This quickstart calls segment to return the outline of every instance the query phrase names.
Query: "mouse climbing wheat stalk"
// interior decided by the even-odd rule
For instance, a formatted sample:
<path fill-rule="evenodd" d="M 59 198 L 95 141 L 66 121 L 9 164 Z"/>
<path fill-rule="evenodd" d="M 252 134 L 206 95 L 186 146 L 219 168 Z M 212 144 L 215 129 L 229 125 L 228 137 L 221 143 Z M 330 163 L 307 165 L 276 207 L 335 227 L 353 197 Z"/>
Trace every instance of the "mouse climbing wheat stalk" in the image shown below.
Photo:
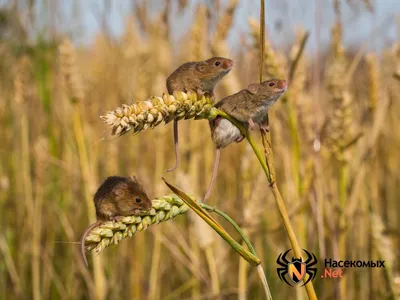
<path fill-rule="evenodd" d="M 166 85 L 169 94 L 173 94 L 174 91 L 181 91 L 186 92 L 190 90 L 196 92 L 201 95 L 208 92 L 213 97 L 214 95 L 213 90 L 216 84 L 231 70 L 233 63 L 230 59 L 219 57 L 214 57 L 207 60 L 198 62 L 189 62 L 182 65 L 177 69 L 167 78 Z M 179 157 L 178 128 L 178 121 L 174 119 L 174 139 L 175 161 L 175 166 L 165 171 L 169 172 L 174 171 L 179 165 L 180 160 Z"/>
<path fill-rule="evenodd" d="M 138 215 L 142 213 L 150 211 L 152 207 L 152 203 L 141 185 L 138 181 L 135 176 L 131 177 L 125 177 L 113 176 L 107 178 L 99 188 L 95 194 L 94 199 L 97 221 L 87 228 L 82 236 L 80 244 L 81 248 L 81 256 L 87 268 L 88 266 L 87 260 L 85 254 L 85 240 L 89 232 L 106 221 L 116 221 L 125 216 Z"/>
<path fill-rule="evenodd" d="M 227 97 L 218 102 L 215 107 L 225 112 L 243 124 L 247 128 L 254 129 L 258 127 L 264 130 L 269 130 L 265 125 L 265 117 L 269 109 L 287 89 L 287 84 L 285 80 L 270 79 L 259 84 L 258 83 L 250 84 L 247 89 L 242 90 L 237 93 Z M 218 170 L 220 155 L 221 150 L 233 142 L 238 142 L 242 141 L 244 137 L 238 128 L 226 119 L 219 116 L 209 122 L 210 126 L 212 139 L 215 145 L 215 156 L 211 179 L 205 196 L 203 202 L 207 201 L 211 194 Z"/>

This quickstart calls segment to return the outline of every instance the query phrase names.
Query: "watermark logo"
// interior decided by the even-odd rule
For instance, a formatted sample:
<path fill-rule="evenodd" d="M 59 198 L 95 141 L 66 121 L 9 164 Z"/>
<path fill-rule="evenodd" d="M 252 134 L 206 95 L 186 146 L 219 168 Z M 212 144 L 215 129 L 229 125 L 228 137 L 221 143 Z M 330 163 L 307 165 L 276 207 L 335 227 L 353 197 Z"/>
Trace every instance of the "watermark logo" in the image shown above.
<path fill-rule="evenodd" d="M 348 268 L 378 268 L 385 267 L 385 261 L 380 260 L 374 261 L 352 260 L 336 260 L 329 258 L 325 258 L 325 268 L 322 272 L 321 277 L 322 279 L 327 278 L 343 278 L 344 274 L 344 270 Z"/>
<path fill-rule="evenodd" d="M 304 279 L 306 274 L 310 275 L 309 276 L 305 283 L 302 286 L 306 284 L 315 278 L 317 272 L 317 268 L 312 266 L 314 266 L 317 264 L 317 259 L 315 255 L 311 253 L 304 249 L 302 250 L 307 254 L 307 258 L 303 263 L 302 258 L 298 258 L 292 257 L 292 262 L 288 261 L 287 256 L 291 249 L 290 249 L 283 253 L 281 253 L 277 259 L 276 263 L 282 267 L 277 267 L 277 271 L 279 278 L 287 284 L 291 286 L 297 285 L 299 283 Z M 289 278 L 291 283 L 286 279 Z"/>

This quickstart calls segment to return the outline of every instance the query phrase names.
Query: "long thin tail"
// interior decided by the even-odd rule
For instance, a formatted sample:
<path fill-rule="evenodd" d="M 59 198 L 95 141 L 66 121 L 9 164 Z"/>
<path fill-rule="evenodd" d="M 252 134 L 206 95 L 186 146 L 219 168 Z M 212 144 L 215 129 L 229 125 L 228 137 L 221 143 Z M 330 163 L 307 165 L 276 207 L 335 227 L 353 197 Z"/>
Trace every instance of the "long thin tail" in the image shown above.
<path fill-rule="evenodd" d="M 180 163 L 179 151 L 179 147 L 178 142 L 179 144 L 178 135 L 178 121 L 176 120 L 175 119 L 173 124 L 174 134 L 174 142 L 175 160 L 175 165 L 171 168 L 166 170 L 166 172 L 171 172 L 177 169 Z"/>
<path fill-rule="evenodd" d="M 90 225 L 85 231 L 82 237 L 80 242 L 81 252 L 81 256 L 83 260 L 86 267 L 87 268 L 88 268 L 88 264 L 87 259 L 85 253 L 85 240 L 89 233 L 94 228 L 98 226 L 103 222 L 101 221 L 96 221 L 96 222 Z"/>
<path fill-rule="evenodd" d="M 206 194 L 203 200 L 204 203 L 208 200 L 211 194 L 212 190 L 216 177 L 218 170 L 221 149 L 220 148 L 216 148 L 215 153 L 215 155 L 213 167 L 211 180 Z"/>

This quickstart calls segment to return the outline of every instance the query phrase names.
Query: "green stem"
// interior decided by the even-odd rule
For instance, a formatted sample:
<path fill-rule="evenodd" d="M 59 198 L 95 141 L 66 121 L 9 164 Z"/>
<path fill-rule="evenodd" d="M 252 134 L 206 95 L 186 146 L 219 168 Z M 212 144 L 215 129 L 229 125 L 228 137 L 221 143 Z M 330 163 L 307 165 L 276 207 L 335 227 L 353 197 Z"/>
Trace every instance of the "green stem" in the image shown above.
<path fill-rule="evenodd" d="M 257 147 L 254 141 L 250 135 L 248 131 L 243 125 L 243 124 L 230 116 L 224 112 L 213 108 L 217 111 L 216 114 L 228 120 L 236 126 L 246 138 L 251 146 L 257 157 L 264 171 L 265 172 L 269 182 L 272 183 L 272 180 L 270 171 L 263 158 L 260 151 Z"/>
<path fill-rule="evenodd" d="M 300 170 L 300 144 L 298 132 L 298 127 L 296 115 L 293 107 L 290 101 L 284 101 L 288 114 L 289 126 L 293 143 L 292 158 L 293 159 L 292 166 L 293 170 L 293 174 L 295 178 L 295 184 L 298 195 L 301 196 L 302 194 L 302 184 Z"/>
<path fill-rule="evenodd" d="M 238 225 L 226 214 L 219 210 L 202 203 L 198 203 L 192 199 L 186 194 L 178 188 L 169 183 L 163 178 L 162 178 L 168 187 L 177 195 L 197 214 L 210 226 L 236 251 L 247 261 L 253 266 L 257 267 L 258 274 L 262 283 L 266 296 L 268 300 L 272 300 L 272 296 L 266 279 L 264 271 L 262 267 L 261 262 L 251 244 Z M 250 252 L 237 242 L 227 233 L 223 227 L 208 214 L 207 209 L 220 215 L 230 222 L 237 230 L 249 248 Z"/>
<path fill-rule="evenodd" d="M 288 113 L 289 126 L 293 143 L 293 156 L 292 154 L 293 162 L 293 173 L 295 177 L 295 186 L 299 196 L 301 196 L 303 191 L 303 184 L 301 179 L 300 168 L 300 142 L 298 132 L 298 126 L 297 119 L 294 108 L 291 100 L 290 102 L 286 94 L 282 99 L 282 101 L 285 105 Z M 307 42 L 309 37 L 309 32 L 305 33 L 300 42 L 299 49 L 291 65 L 288 77 L 289 84 L 291 84 L 294 78 L 295 73 L 300 60 L 304 52 L 305 46 Z"/>
<path fill-rule="evenodd" d="M 214 207 L 209 206 L 203 203 L 200 203 L 200 206 L 208 211 L 217 213 L 217 214 L 221 216 L 226 220 L 235 228 L 246 244 L 251 253 L 258 258 L 258 256 L 254 248 L 247 237 L 242 230 L 235 221 L 226 214 L 220 210 Z M 268 300 L 272 300 L 272 296 L 269 287 L 264 271 L 262 267 L 261 262 L 257 267 L 258 274 L 262 283 Z"/>
<path fill-rule="evenodd" d="M 247 261 L 252 265 L 255 266 L 259 265 L 261 262 L 259 258 L 255 255 L 247 250 L 230 236 L 228 232 L 215 220 L 209 215 L 207 211 L 202 208 L 197 202 L 192 199 L 185 193 L 175 186 L 169 183 L 163 178 L 162 178 L 168 187 L 177 195 L 197 214 L 211 227 L 236 251 Z"/>
<path fill-rule="evenodd" d="M 242 238 L 244 242 L 245 242 L 251 253 L 258 257 L 256 252 L 254 248 L 250 242 L 247 237 L 242 230 L 235 221 L 226 214 L 218 209 L 214 207 L 212 207 L 203 203 L 202 203 L 199 205 L 208 211 L 213 212 L 214 212 L 221 216 L 225 219 L 235 228 Z"/>

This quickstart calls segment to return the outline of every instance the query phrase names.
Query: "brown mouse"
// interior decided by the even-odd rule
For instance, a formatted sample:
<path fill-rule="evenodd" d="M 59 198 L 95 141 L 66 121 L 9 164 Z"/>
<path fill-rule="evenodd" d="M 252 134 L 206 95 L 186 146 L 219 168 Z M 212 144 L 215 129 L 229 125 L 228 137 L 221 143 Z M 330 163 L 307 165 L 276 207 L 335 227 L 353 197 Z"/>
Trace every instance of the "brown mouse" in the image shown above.
<path fill-rule="evenodd" d="M 264 122 L 269 109 L 287 89 L 287 84 L 285 80 L 270 79 L 259 84 L 255 83 L 248 86 L 248 88 L 225 98 L 218 102 L 215 107 L 225 112 L 239 121 L 247 128 L 255 129 L 257 125 L 264 130 L 269 130 Z M 228 120 L 219 116 L 210 121 L 211 135 L 216 148 L 212 175 L 209 186 L 203 201 L 206 202 L 210 196 L 217 173 L 219 162 L 221 149 L 224 148 L 233 142 L 238 142 L 242 141 L 244 137 L 241 133 L 239 129 Z"/>
<path fill-rule="evenodd" d="M 247 89 L 243 90 L 238 93 L 231 96 L 232 97 L 227 97 L 220 101 L 219 108 L 242 123 L 247 122 L 250 126 L 251 130 L 257 128 L 257 124 L 263 130 L 268 130 L 265 126 L 265 120 L 268 109 L 270 108 L 287 89 L 287 82 L 284 80 L 272 79 L 259 83 L 250 84 Z"/>
<path fill-rule="evenodd" d="M 201 95 L 207 92 L 213 97 L 214 95 L 213 90 L 215 86 L 231 69 L 233 65 L 233 61 L 229 59 L 220 57 L 214 57 L 203 61 L 186 63 L 177 68 L 167 79 L 166 83 L 167 89 L 169 94 L 173 94 L 174 91 L 181 91 L 186 92 L 190 90 L 196 92 Z M 165 170 L 168 172 L 174 171 L 179 165 L 178 131 L 178 121 L 174 119 L 174 138 L 175 160 L 175 164 L 171 169 Z"/>
<path fill-rule="evenodd" d="M 135 176 L 127 177 L 111 176 L 106 179 L 98 189 L 94 196 L 94 201 L 96 212 L 97 221 L 88 227 L 85 231 L 81 239 L 81 254 L 86 267 L 88 266 L 87 260 L 85 254 L 85 240 L 89 232 L 106 221 L 116 221 L 125 216 L 138 215 L 149 211 L 152 207 L 152 203 L 141 185 L 138 181 Z"/>

